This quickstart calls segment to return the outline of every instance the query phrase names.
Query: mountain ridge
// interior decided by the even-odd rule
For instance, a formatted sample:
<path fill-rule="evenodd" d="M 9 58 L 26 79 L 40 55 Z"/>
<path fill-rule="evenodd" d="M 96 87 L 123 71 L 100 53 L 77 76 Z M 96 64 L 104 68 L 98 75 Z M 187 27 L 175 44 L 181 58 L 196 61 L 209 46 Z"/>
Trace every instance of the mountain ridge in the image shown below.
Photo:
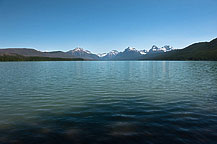
<path fill-rule="evenodd" d="M 89 51 L 82 48 L 76 48 L 72 50 L 66 51 L 68 52 L 59 51 L 43 52 L 35 49 L 29 48 L 12 48 L 0 49 L 0 56 L 14 56 L 33 57 L 37 57 L 58 58 L 66 58 L 71 59 L 80 58 L 86 60 L 141 60 L 217 60 L 217 37 L 209 42 L 200 42 L 192 44 L 182 49 L 175 49 L 172 47 L 168 45 L 166 45 L 162 47 L 158 47 L 154 44 L 151 49 L 147 50 L 137 50 L 136 48 L 130 47 L 126 48 L 124 51 L 120 52 L 116 50 L 113 50 L 107 53 L 99 54 L 94 54 Z"/>
<path fill-rule="evenodd" d="M 66 53 L 72 56 L 77 58 L 81 58 L 93 60 L 98 60 L 99 58 L 100 57 L 95 54 L 93 54 L 89 51 L 88 50 L 84 50 L 83 48 L 75 48 L 75 49 L 67 51 Z"/>
<path fill-rule="evenodd" d="M 183 49 L 179 49 L 167 52 L 167 53 L 158 54 L 154 55 L 146 55 L 142 57 L 140 57 L 140 60 L 212 60 L 216 61 L 217 59 L 217 37 L 209 42 L 200 42 L 192 44 Z"/>

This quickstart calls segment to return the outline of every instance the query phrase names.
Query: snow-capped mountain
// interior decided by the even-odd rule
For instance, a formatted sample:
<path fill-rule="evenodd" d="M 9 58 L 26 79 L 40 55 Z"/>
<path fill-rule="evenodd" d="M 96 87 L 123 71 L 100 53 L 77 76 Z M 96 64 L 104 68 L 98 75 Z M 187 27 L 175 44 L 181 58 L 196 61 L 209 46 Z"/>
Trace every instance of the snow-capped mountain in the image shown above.
<path fill-rule="evenodd" d="M 76 48 L 70 51 L 76 53 L 74 52 L 83 53 L 91 54 L 91 52 L 87 50 L 85 50 L 82 48 Z"/>
<path fill-rule="evenodd" d="M 89 59 L 96 60 L 133 60 L 140 59 L 142 56 L 147 55 L 152 55 L 156 53 L 163 53 L 174 50 L 172 46 L 166 45 L 162 47 L 158 47 L 155 45 L 153 45 L 151 49 L 147 51 L 148 50 L 137 50 L 136 48 L 130 47 L 126 48 L 123 52 L 119 52 L 116 50 L 112 50 L 112 51 L 108 53 L 94 54 L 87 50 L 85 50 L 82 48 L 76 48 L 65 53 L 69 54 L 74 57 L 79 58 Z"/>
<path fill-rule="evenodd" d="M 116 56 L 119 52 L 116 50 L 112 50 L 112 51 L 107 54 L 107 55 L 112 56 Z"/>
<path fill-rule="evenodd" d="M 67 52 L 65 52 L 71 55 L 78 58 L 91 59 L 98 60 L 99 58 L 96 54 L 92 54 L 90 51 L 86 50 L 85 50 L 82 48 L 76 48 L 74 49 Z"/>
<path fill-rule="evenodd" d="M 130 47 L 127 48 L 123 51 L 128 52 L 133 52 L 131 51 L 137 52 L 136 48 Z"/>
<path fill-rule="evenodd" d="M 159 48 L 155 45 L 153 45 L 151 49 L 150 48 L 149 52 L 155 52 L 160 50 L 160 48 Z"/>
<path fill-rule="evenodd" d="M 172 47 L 168 45 L 165 46 L 160 48 L 155 45 L 153 45 L 151 49 L 150 48 L 149 53 L 158 52 L 158 53 L 161 52 L 167 52 L 173 50 L 173 47 Z"/>
<path fill-rule="evenodd" d="M 116 50 L 113 50 L 108 53 L 99 54 L 103 57 L 101 57 L 99 58 L 102 60 L 111 60 L 116 57 L 117 53 L 118 54 L 120 53 Z M 103 56 L 103 55 L 104 55 L 105 56 Z"/>
<path fill-rule="evenodd" d="M 166 51 L 165 52 L 174 50 L 174 48 L 172 46 L 166 45 L 163 47 L 161 48 L 165 48 Z"/>
<path fill-rule="evenodd" d="M 141 51 L 136 50 L 136 48 L 133 48 L 129 47 L 127 48 L 122 52 L 118 53 L 116 57 L 113 58 L 116 60 L 128 60 L 137 59 L 137 58 L 142 56 L 143 55 L 139 52 Z"/>

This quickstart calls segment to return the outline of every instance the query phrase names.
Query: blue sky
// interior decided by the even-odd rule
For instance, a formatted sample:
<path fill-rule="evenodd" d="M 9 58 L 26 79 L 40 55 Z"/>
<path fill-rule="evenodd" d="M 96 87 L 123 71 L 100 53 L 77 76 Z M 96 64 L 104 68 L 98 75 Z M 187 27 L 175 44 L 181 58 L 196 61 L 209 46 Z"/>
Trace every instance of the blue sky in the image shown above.
<path fill-rule="evenodd" d="M 11 47 L 29 47 L 44 51 L 59 50 L 66 51 L 79 46 L 89 50 L 95 53 L 107 52 L 114 49 L 121 51 L 129 46 L 135 47 L 138 49 L 149 49 L 152 45 L 163 46 L 168 44 L 176 48 L 182 48 L 192 43 L 202 41 L 209 41 L 217 36 L 217 0 L 0 0 L 0 48 Z"/>

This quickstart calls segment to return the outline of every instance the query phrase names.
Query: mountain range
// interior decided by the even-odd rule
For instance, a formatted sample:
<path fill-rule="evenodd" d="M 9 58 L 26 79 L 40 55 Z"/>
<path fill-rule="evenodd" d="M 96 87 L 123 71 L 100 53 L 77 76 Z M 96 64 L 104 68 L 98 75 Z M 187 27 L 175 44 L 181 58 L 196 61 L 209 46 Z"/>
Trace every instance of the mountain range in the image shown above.
<path fill-rule="evenodd" d="M 217 38 L 209 42 L 203 42 L 195 43 L 183 49 L 178 49 L 170 51 L 163 53 L 150 54 L 150 53 L 142 57 L 139 58 L 142 60 L 208 60 L 217 61 Z"/>
<path fill-rule="evenodd" d="M 112 50 L 111 52 L 99 54 L 94 54 L 89 51 L 82 48 L 76 48 L 72 50 L 70 50 L 66 52 L 59 51 L 47 52 L 42 52 L 34 49 L 26 48 L 12 48 L 0 49 L 0 61 L 7 61 L 7 58 L 10 57 L 9 61 L 14 58 L 16 59 L 18 57 L 24 60 L 27 58 L 32 57 L 43 58 L 42 60 L 46 60 L 45 58 L 48 58 L 48 60 L 52 60 L 52 58 L 59 58 L 55 60 L 105 60 L 103 61 L 110 60 L 217 60 L 217 38 L 209 42 L 202 42 L 193 44 L 183 49 L 175 49 L 172 47 L 168 45 L 162 47 L 158 47 L 154 45 L 148 50 L 138 50 L 135 48 L 127 47 L 123 52 L 119 52 L 116 50 Z"/>

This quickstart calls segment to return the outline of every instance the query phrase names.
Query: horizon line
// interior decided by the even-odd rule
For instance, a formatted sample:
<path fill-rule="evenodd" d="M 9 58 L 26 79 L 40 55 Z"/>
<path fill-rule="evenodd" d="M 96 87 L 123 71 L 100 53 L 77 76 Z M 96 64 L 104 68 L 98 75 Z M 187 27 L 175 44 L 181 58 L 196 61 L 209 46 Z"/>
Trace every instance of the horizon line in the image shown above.
<path fill-rule="evenodd" d="M 11 49 L 16 48 L 20 49 L 18 48 L 23 49 L 32 49 L 43 52 L 54 52 L 56 51 L 67 52 L 71 50 L 73 50 L 77 48 L 82 48 L 82 49 L 90 51 L 91 53 L 93 52 L 91 50 L 87 49 L 83 48 L 85 47 L 80 47 L 78 46 L 76 47 L 68 50 L 62 51 L 64 50 L 39 50 L 35 47 L 0 47 L 0 49 Z M 204 42 L 209 42 L 217 38 L 217 37 L 214 38 L 208 41 L 200 41 L 194 42 L 190 44 L 189 44 L 183 48 L 175 48 L 172 46 L 175 50 L 176 49 L 183 49 L 193 44 Z M 138 49 L 135 47 L 128 46 L 128 47 L 122 50 L 123 51 L 128 48 L 131 47 L 129 48 L 134 48 L 139 51 L 144 50 L 148 50 L 151 48 L 147 49 Z M 113 49 L 107 52 L 102 52 L 104 53 L 108 53 L 116 49 Z M 165 44 L 167 45 L 163 45 L 166 46 L 170 46 L 172 45 Z M 158 46 L 154 44 L 151 46 L 155 46 L 159 47 Z M 93 53 L 94 54 L 103 54 L 101 53 Z M 122 52 L 120 51 L 116 50 L 119 52 Z M 160 48 L 162 47 L 161 45 Z"/>

